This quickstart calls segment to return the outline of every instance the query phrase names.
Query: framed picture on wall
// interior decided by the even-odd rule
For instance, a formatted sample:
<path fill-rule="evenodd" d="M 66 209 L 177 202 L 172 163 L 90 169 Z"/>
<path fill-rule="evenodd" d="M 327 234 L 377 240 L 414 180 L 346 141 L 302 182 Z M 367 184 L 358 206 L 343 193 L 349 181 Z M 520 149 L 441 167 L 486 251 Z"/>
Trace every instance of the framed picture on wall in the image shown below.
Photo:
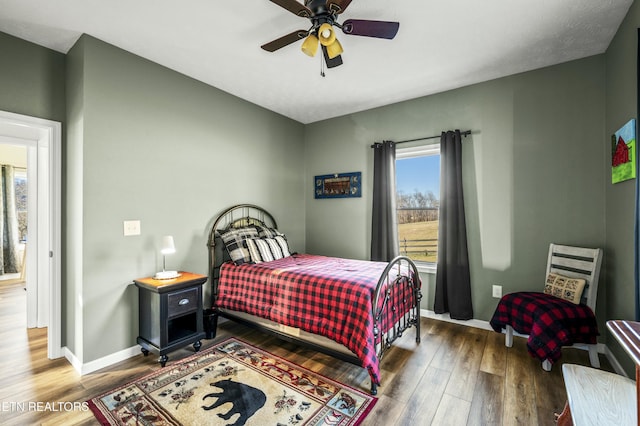
<path fill-rule="evenodd" d="M 314 190 L 315 198 L 319 199 L 330 198 L 345 198 L 360 197 L 362 196 L 361 187 L 361 172 L 350 172 L 352 173 L 331 174 L 315 176 L 314 181 Z"/>
<path fill-rule="evenodd" d="M 612 183 L 616 183 L 635 178 L 636 176 L 636 119 L 631 119 L 611 137 L 612 167 Z"/>

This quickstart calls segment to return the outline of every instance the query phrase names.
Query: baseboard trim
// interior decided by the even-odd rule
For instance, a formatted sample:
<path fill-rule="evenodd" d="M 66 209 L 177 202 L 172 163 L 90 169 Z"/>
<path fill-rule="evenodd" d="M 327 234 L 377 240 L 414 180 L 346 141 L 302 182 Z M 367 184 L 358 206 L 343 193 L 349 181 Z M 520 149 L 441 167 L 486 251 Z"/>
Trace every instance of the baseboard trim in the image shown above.
<path fill-rule="evenodd" d="M 81 362 L 76 356 L 69 348 L 65 346 L 66 347 L 62 347 L 63 355 L 66 358 L 76 371 L 80 373 L 82 368 L 82 364 Z"/>
<path fill-rule="evenodd" d="M 420 313 L 422 317 L 453 323 L 493 331 L 488 321 L 479 320 L 475 319 L 467 320 L 460 320 L 452 319 L 449 313 L 443 314 L 437 314 L 431 310 L 421 309 Z"/>
<path fill-rule="evenodd" d="M 74 368 L 81 375 L 85 375 L 110 366 L 140 354 L 140 346 L 136 345 L 129 348 L 124 349 L 93 361 L 87 363 L 83 363 L 77 358 L 75 354 L 66 347 L 64 347 L 64 355 Z"/>

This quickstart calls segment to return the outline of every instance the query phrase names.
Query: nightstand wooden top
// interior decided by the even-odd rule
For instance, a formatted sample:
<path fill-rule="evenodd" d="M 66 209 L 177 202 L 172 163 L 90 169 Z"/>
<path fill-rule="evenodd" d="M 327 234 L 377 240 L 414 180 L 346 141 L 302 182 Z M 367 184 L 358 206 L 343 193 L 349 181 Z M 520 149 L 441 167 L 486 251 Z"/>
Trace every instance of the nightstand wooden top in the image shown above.
<path fill-rule="evenodd" d="M 135 285 L 158 293 L 162 293 L 186 287 L 191 287 L 191 286 L 204 284 L 208 277 L 204 275 L 188 272 L 180 271 L 180 276 L 172 279 L 156 279 L 152 277 L 139 278 L 134 280 Z"/>

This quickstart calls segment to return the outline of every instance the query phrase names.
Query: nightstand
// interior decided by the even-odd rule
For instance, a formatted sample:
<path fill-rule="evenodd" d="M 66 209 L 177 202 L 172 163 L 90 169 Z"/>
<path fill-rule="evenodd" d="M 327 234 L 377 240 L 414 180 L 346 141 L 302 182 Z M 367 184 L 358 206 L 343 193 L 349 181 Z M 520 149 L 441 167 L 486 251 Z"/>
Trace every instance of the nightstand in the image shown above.
<path fill-rule="evenodd" d="M 133 280 L 135 284 L 139 289 L 139 334 L 137 341 L 146 357 L 151 350 L 159 353 L 159 362 L 163 368 L 168 359 L 167 353 L 193 343 L 194 350 L 198 352 L 201 346 L 201 341 L 205 336 L 203 329 L 203 315 L 202 286 L 207 280 L 207 276 L 188 272 L 180 272 L 180 276 L 173 279 L 155 279 L 150 277 Z"/>

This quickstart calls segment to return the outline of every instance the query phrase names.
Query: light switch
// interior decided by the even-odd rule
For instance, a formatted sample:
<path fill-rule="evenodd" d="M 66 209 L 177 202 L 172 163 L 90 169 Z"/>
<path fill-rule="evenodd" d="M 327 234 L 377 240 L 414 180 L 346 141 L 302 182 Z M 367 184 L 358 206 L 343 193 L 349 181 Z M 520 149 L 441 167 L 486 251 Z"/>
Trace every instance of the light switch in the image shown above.
<path fill-rule="evenodd" d="M 140 221 L 138 220 L 132 220 L 130 221 L 124 221 L 124 236 L 132 236 L 139 235 L 141 234 L 140 227 Z"/>
<path fill-rule="evenodd" d="M 501 298 L 502 296 L 502 286 L 500 285 L 493 285 L 492 288 L 492 296 L 495 298 Z"/>

